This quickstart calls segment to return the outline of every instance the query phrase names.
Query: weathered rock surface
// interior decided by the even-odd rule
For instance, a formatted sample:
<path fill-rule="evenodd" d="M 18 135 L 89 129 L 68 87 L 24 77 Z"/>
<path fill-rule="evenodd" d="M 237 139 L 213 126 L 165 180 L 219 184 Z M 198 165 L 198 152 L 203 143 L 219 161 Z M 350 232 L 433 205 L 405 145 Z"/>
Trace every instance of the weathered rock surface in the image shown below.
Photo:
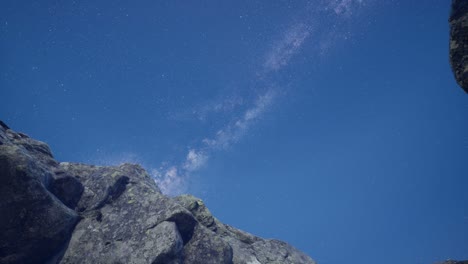
<path fill-rule="evenodd" d="M 452 0 L 452 8 L 449 21 L 450 25 L 450 62 L 456 79 L 459 85 L 468 93 L 468 1 L 464 0 Z"/>
<path fill-rule="evenodd" d="M 171 198 L 162 194 L 152 178 L 138 165 L 124 164 L 113 167 L 106 167 L 55 161 L 48 146 L 21 133 L 16 133 L 0 121 L 0 194 L 0 263 L 128 263 L 181 264 L 186 263 L 225 264 L 315 263 L 312 259 L 284 242 L 262 239 L 224 224 L 217 220 L 209 211 L 200 199 L 187 195 Z"/>
<path fill-rule="evenodd" d="M 69 238 L 78 219 L 78 214 L 73 210 L 69 208 L 49 191 L 55 182 L 55 175 L 53 170 L 58 164 L 53 160 L 48 146 L 41 142 L 33 140 L 20 133 L 15 133 L 2 123 L 0 123 L 0 180 L 3 184 L 0 184 L 0 263 L 40 263 L 49 258 L 63 247 Z"/>

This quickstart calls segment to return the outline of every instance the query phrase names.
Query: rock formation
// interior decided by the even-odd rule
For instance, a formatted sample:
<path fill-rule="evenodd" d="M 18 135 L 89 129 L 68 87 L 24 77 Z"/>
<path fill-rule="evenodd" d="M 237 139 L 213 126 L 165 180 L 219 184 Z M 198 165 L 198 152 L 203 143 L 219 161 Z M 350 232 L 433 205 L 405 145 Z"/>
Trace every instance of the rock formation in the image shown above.
<path fill-rule="evenodd" d="M 456 79 L 459 85 L 468 93 L 468 1 L 464 0 L 452 0 L 452 8 L 449 20 L 450 26 L 450 62 Z"/>
<path fill-rule="evenodd" d="M 130 263 L 179 264 L 186 263 L 221 264 L 225 263 L 242 264 L 253 264 L 284 263 L 288 264 L 315 263 L 312 259 L 285 243 L 277 240 L 262 239 L 222 223 L 214 217 L 200 199 L 187 195 L 171 198 L 162 194 L 152 178 L 138 165 L 127 164 L 111 167 L 106 167 L 56 161 L 47 145 L 24 134 L 15 132 L 0 121 L 0 222 L 0 263 Z"/>

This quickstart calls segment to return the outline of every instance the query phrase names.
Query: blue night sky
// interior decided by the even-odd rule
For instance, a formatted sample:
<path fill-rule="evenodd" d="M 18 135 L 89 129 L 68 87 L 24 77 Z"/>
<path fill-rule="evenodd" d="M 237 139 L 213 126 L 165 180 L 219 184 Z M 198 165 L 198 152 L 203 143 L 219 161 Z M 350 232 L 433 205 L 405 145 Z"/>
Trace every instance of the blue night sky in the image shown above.
<path fill-rule="evenodd" d="M 49 144 L 58 160 L 106 165 L 127 162 L 140 163 L 153 175 L 163 191 L 172 195 L 188 192 L 200 197 L 221 221 L 263 237 L 282 239 L 305 252 L 322 264 L 357 263 L 432 263 L 439 260 L 468 258 L 468 96 L 455 82 L 448 63 L 448 30 L 449 0 L 312 0 L 308 1 L 264 0 L 220 1 L 7 1 L 0 2 L 0 118 L 11 127 Z"/>

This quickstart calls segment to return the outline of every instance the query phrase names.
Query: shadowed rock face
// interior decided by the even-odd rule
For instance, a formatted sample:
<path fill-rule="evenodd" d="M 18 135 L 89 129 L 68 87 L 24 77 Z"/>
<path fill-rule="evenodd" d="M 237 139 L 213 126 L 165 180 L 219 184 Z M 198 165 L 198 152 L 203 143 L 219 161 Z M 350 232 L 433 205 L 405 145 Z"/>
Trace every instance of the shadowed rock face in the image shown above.
<path fill-rule="evenodd" d="M 209 211 L 200 199 L 187 195 L 171 198 L 162 194 L 152 178 L 138 165 L 124 164 L 112 167 L 106 167 L 55 161 L 48 146 L 21 133 L 16 133 L 0 121 L 0 206 L 0 263 L 131 263 L 178 264 L 189 263 L 212 264 L 259 264 L 288 263 L 301 264 L 315 263 L 312 259 L 284 242 L 273 240 L 262 239 L 219 222 Z"/>
<path fill-rule="evenodd" d="M 9 130 L 6 125 L 0 122 L 0 252 L 0 263 L 42 263 L 65 245 L 79 219 L 78 214 L 66 205 L 50 192 L 56 180 L 56 176 L 53 171 L 59 165 L 53 159 L 48 146 L 41 142 L 30 139 L 26 135 Z"/>
<path fill-rule="evenodd" d="M 450 62 L 456 79 L 459 85 L 468 93 L 468 1 L 464 0 L 452 0 L 452 7 L 449 21 L 450 25 Z"/>

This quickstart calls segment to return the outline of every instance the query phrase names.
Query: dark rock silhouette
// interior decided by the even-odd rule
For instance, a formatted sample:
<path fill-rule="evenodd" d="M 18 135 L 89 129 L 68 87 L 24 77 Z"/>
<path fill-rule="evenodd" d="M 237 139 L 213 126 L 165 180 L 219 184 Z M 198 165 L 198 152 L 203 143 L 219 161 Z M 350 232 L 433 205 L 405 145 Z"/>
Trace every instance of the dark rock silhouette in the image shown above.
<path fill-rule="evenodd" d="M 292 264 L 315 263 L 312 259 L 284 242 L 260 238 L 221 223 L 212 215 L 200 199 L 186 194 L 172 199 L 162 194 L 152 178 L 138 165 L 127 164 L 111 167 L 97 166 L 55 161 L 48 146 L 21 133 L 15 132 L 0 120 L 0 213 L 0 263 L 133 263 L 176 264 L 189 263 L 220 264 L 224 263 L 247 264 L 288 263 Z"/>
<path fill-rule="evenodd" d="M 459 85 L 468 93 L 468 1 L 464 0 L 453 0 L 451 12 L 449 20 L 450 26 L 450 62 L 456 79 Z"/>

